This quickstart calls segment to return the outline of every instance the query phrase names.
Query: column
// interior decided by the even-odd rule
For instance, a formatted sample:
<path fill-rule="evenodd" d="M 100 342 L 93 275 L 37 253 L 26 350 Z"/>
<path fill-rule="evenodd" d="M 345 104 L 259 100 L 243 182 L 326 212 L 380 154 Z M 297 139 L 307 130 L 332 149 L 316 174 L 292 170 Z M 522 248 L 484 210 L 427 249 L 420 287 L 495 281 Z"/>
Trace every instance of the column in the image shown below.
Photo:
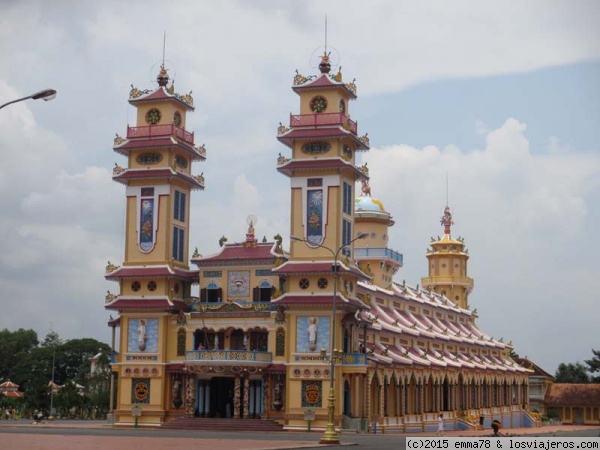
<path fill-rule="evenodd" d="M 250 382 L 249 377 L 245 377 L 244 380 L 243 402 L 243 418 L 248 418 L 249 416 L 249 398 Z"/>
<path fill-rule="evenodd" d="M 236 375 L 234 383 L 234 411 L 233 415 L 235 419 L 240 417 L 240 407 L 241 399 L 240 401 L 241 394 L 240 390 L 241 390 L 240 376 Z"/>
<path fill-rule="evenodd" d="M 386 399 L 385 400 L 387 387 L 388 386 L 385 382 L 385 378 L 383 382 L 383 383 L 379 385 L 379 412 L 378 414 L 380 418 L 381 421 L 384 416 L 385 418 L 385 412 L 384 407 Z"/>
<path fill-rule="evenodd" d="M 185 411 L 187 417 L 193 417 L 195 412 L 196 385 L 196 377 L 194 373 L 187 375 L 185 379 Z"/>
<path fill-rule="evenodd" d="M 269 376 L 264 374 L 263 379 L 263 414 L 269 415 L 270 408 L 269 405 Z"/>

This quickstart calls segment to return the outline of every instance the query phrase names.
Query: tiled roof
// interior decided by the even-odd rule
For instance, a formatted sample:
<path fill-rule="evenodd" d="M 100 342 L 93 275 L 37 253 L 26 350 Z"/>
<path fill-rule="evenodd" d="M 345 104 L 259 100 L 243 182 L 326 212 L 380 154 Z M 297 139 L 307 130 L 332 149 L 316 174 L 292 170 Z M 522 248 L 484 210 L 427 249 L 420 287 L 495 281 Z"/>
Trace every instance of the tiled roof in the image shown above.
<path fill-rule="evenodd" d="M 149 278 L 147 277 L 157 278 L 174 277 L 186 280 L 196 280 L 198 276 L 198 271 L 183 270 L 176 267 L 172 268 L 168 265 L 163 265 L 161 266 L 123 266 L 106 275 L 105 278 L 109 280 L 117 280 L 123 278 Z"/>
<path fill-rule="evenodd" d="M 315 170 L 342 169 L 341 168 L 351 169 L 355 174 L 358 180 L 364 179 L 368 178 L 352 164 L 343 160 L 342 158 L 334 158 L 330 159 L 303 159 L 291 160 L 277 167 L 277 170 L 291 177 L 295 171 L 308 170 L 314 171 Z"/>
<path fill-rule="evenodd" d="M 352 138 L 356 144 L 356 151 L 367 150 L 370 148 L 358 139 L 356 135 L 340 126 L 334 126 L 336 127 L 313 129 L 292 129 L 284 134 L 278 136 L 277 139 L 286 145 L 291 148 L 293 146 L 292 142 L 296 139 L 308 139 L 325 138 L 348 137 Z"/>
<path fill-rule="evenodd" d="M 153 299 L 149 298 L 123 297 L 119 296 L 113 301 L 105 305 L 105 309 L 121 310 L 124 309 L 153 310 L 161 310 L 182 309 L 186 308 L 184 302 L 177 300 L 170 300 L 167 298 L 157 298 Z"/>
<path fill-rule="evenodd" d="M 296 85 L 291 88 L 298 93 L 303 90 L 308 89 L 316 89 L 339 88 L 343 88 L 347 93 L 352 100 L 357 98 L 356 94 L 349 89 L 345 83 L 341 82 L 335 81 L 327 74 L 322 74 L 315 79 L 304 83 L 300 85 Z"/>
<path fill-rule="evenodd" d="M 558 383 L 554 383 L 549 386 L 544 402 L 548 406 L 571 406 L 586 407 L 584 406 L 597 407 L 600 405 L 600 384 L 594 383 L 582 384 Z"/>
<path fill-rule="evenodd" d="M 170 168 L 164 168 L 152 169 L 149 168 L 145 169 L 126 169 L 122 172 L 113 176 L 113 180 L 127 185 L 128 180 L 135 179 L 161 179 L 165 178 L 170 179 L 175 178 L 187 183 L 193 189 L 204 189 L 204 185 L 191 176 L 178 171 L 174 171 Z"/>
<path fill-rule="evenodd" d="M 514 359 L 519 365 L 528 369 L 533 370 L 532 376 L 540 376 L 550 378 L 554 377 L 551 375 L 536 364 L 527 358 L 521 358 L 519 357 Z"/>
<path fill-rule="evenodd" d="M 283 274 L 307 274 L 332 273 L 332 269 L 333 261 L 327 262 L 314 262 L 292 261 L 288 261 L 272 270 L 274 273 Z M 371 278 L 359 269 L 353 266 L 347 266 L 340 261 L 338 261 L 339 266 L 338 273 L 345 273 L 352 274 L 362 279 L 369 279 Z"/>
<path fill-rule="evenodd" d="M 130 97 L 129 103 L 133 105 L 137 103 L 166 100 L 175 100 L 182 105 L 187 109 L 193 111 L 195 108 L 191 105 L 183 101 L 175 95 L 167 92 L 163 86 L 159 86 L 156 90 L 150 93 L 142 95 L 138 97 L 131 99 Z"/>
<path fill-rule="evenodd" d="M 221 247 L 219 251 L 215 254 L 204 257 L 194 258 L 190 261 L 200 267 L 204 267 L 209 266 L 213 263 L 218 262 L 242 260 L 264 260 L 266 264 L 278 257 L 285 257 L 275 252 L 278 244 L 272 243 L 259 243 L 254 246 L 246 246 L 242 243 L 226 244 Z"/>

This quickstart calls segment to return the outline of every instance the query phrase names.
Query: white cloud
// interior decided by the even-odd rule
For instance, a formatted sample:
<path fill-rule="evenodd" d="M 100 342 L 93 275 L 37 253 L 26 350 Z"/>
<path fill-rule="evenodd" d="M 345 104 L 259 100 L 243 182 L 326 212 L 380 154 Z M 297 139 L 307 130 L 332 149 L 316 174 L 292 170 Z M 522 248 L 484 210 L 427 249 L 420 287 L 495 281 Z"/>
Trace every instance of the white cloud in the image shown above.
<path fill-rule="evenodd" d="M 587 357 L 593 340 L 585 330 L 592 330 L 594 320 L 590 315 L 590 293 L 597 292 L 600 271 L 588 265 L 593 253 L 589 239 L 590 223 L 587 219 L 589 210 L 599 208 L 600 155 L 585 153 L 532 153 L 526 134 L 526 125 L 510 117 L 499 129 L 489 131 L 482 150 L 461 151 L 454 147 L 441 150 L 433 146 L 419 149 L 404 145 L 372 149 L 366 157 L 370 171 L 373 195 L 381 199 L 388 210 L 396 218 L 396 225 L 390 233 L 391 244 L 404 253 L 406 266 L 397 276 L 416 284 L 426 273 L 425 249 L 430 236 L 442 233 L 438 219 L 445 205 L 445 172 L 449 172 L 450 202 L 454 215 L 453 235 L 464 235 L 471 254 L 470 270 L 476 286 L 471 298 L 471 305 L 478 308 L 484 329 L 498 337 L 514 340 L 519 351 L 540 357 L 540 362 L 551 371 L 558 362 Z M 553 355 L 538 353 L 539 345 L 551 345 Z M 562 345 L 566 330 L 571 330 L 569 346 Z"/>

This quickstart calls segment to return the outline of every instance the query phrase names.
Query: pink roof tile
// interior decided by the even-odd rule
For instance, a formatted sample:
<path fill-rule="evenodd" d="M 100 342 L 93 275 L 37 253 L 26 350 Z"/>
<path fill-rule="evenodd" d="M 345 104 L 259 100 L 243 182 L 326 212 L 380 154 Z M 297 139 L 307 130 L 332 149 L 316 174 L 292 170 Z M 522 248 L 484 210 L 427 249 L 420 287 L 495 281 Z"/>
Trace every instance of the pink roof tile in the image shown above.
<path fill-rule="evenodd" d="M 242 243 L 227 244 L 223 245 L 217 253 L 205 257 L 193 258 L 191 261 L 200 267 L 206 267 L 210 266 L 214 263 L 232 262 L 242 260 L 264 260 L 264 264 L 270 264 L 275 258 L 284 256 L 276 253 L 275 251 L 277 244 L 272 243 L 260 243 L 255 246 L 246 246 Z"/>

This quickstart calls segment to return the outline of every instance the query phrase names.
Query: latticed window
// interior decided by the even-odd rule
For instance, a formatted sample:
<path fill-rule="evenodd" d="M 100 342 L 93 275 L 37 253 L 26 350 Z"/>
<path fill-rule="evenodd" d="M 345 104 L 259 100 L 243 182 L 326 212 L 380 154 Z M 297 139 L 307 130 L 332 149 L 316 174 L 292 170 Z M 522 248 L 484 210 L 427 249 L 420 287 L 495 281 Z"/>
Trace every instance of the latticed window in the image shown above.
<path fill-rule="evenodd" d="M 186 332 L 184 328 L 180 328 L 178 331 L 177 336 L 177 356 L 185 356 L 186 350 Z"/>
<path fill-rule="evenodd" d="M 279 327 L 276 332 L 276 356 L 284 356 L 285 354 L 285 330 L 283 327 Z"/>

